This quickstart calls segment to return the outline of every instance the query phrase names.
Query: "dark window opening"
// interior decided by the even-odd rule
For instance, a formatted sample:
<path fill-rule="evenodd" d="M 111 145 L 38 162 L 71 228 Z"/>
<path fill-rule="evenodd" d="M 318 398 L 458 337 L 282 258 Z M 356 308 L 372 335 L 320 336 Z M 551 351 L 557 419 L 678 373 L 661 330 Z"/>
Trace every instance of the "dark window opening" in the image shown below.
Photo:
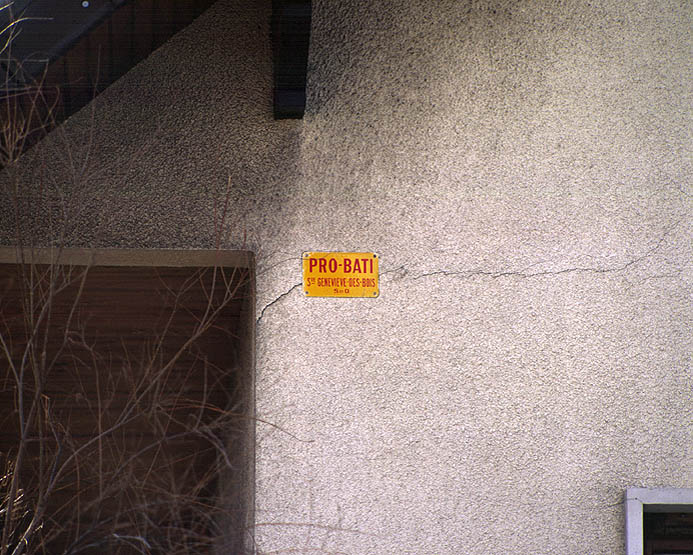
<path fill-rule="evenodd" d="M 32 553 L 208 553 L 217 549 L 242 554 L 252 510 L 252 334 L 252 284 L 250 267 L 76 266 L 0 264 L 0 534 L 10 546 L 26 540 Z"/>
<path fill-rule="evenodd" d="M 644 549 L 645 555 L 693 555 L 693 513 L 669 512 L 646 512 L 643 515 Z"/>

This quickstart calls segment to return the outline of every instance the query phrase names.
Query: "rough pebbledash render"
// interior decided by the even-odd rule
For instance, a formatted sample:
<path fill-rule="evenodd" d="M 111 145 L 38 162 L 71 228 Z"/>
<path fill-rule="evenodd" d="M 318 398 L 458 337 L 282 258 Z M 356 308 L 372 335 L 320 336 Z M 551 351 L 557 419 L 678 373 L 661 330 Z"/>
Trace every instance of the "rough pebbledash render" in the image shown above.
<path fill-rule="evenodd" d="M 256 390 L 256 506 L 253 544 L 258 553 L 455 554 L 624 554 L 624 493 L 627 486 L 693 488 L 693 267 L 693 79 L 693 9 L 688 2 L 627 0 L 544 2 L 474 1 L 402 2 L 314 0 L 305 116 L 301 121 L 273 120 L 269 29 L 271 2 L 221 1 L 96 99 L 93 163 L 97 170 L 73 244 L 139 248 L 205 248 L 214 245 L 213 213 L 228 184 L 233 225 L 225 239 L 226 248 L 251 248 L 257 255 Z M 301 290 L 301 254 L 305 251 L 377 252 L 380 260 L 379 298 L 305 298 Z M 92 124 L 85 110 L 65 127 L 78 137 Z"/>

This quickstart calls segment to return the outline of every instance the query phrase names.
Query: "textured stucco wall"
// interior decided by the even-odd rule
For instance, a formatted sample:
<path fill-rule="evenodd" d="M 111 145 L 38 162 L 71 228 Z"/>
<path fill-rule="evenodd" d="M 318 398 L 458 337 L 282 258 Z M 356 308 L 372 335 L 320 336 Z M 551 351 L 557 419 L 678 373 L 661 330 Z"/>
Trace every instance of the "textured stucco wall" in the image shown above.
<path fill-rule="evenodd" d="M 383 554 L 623 554 L 623 492 L 627 485 L 693 487 L 693 266 L 693 87 L 693 7 L 686 1 L 527 2 L 471 1 L 402 2 L 314 0 L 307 114 L 302 122 L 271 121 L 271 64 L 268 38 L 269 4 L 224 0 L 127 75 L 98 100 L 93 183 L 73 243 L 131 247 L 208 247 L 214 244 L 213 210 L 230 175 L 233 226 L 224 245 L 251 247 L 257 252 L 257 470 L 256 545 L 260 552 Z M 300 291 L 300 253 L 305 250 L 377 251 L 381 258 L 381 296 L 377 299 L 306 299 Z M 65 128 L 77 135 L 91 125 L 85 111 Z"/>

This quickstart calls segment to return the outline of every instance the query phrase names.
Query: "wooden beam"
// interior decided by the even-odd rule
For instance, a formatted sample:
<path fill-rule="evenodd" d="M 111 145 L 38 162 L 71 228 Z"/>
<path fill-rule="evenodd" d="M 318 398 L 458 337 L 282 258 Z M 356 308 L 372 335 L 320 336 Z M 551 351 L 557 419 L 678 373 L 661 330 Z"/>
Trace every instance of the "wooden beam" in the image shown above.
<path fill-rule="evenodd" d="M 272 30 L 274 67 L 274 119 L 284 119 L 288 118 L 299 119 L 303 117 L 306 105 L 306 93 L 307 71 L 310 37 L 311 15 L 311 0 L 273 0 Z"/>

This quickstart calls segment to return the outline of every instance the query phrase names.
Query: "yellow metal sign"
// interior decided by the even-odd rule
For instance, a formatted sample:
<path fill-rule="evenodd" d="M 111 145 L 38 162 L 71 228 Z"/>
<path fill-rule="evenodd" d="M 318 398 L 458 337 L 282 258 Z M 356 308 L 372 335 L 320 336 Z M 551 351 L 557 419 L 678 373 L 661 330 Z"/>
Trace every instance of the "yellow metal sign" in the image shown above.
<path fill-rule="evenodd" d="M 303 290 L 305 296 L 314 297 L 375 297 L 379 296 L 378 269 L 379 258 L 376 253 L 316 252 L 304 252 L 302 257 L 303 277 Z"/>

